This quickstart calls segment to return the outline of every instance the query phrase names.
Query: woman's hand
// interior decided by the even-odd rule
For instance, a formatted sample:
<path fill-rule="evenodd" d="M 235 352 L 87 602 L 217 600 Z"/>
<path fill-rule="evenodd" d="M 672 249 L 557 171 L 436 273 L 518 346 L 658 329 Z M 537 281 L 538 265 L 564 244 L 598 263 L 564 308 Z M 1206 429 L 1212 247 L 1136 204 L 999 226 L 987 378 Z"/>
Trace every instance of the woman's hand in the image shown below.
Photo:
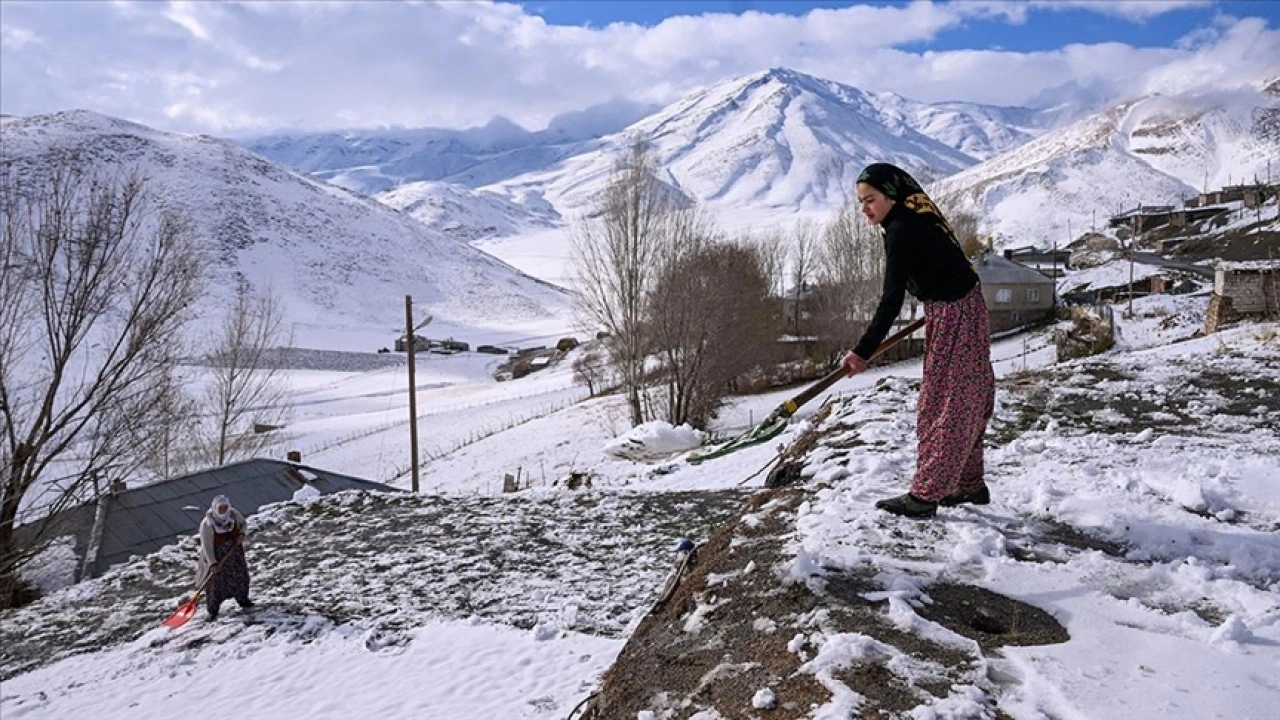
<path fill-rule="evenodd" d="M 851 377 L 860 373 L 866 370 L 868 366 L 868 362 L 852 351 L 848 351 L 841 361 L 841 365 L 846 369 L 847 376 Z"/>

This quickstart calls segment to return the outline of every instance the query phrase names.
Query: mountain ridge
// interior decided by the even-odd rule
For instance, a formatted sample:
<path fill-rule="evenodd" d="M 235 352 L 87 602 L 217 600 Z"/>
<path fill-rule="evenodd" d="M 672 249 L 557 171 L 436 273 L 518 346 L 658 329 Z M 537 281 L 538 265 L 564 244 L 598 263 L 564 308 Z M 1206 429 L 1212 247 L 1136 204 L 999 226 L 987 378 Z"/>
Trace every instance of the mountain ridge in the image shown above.
<path fill-rule="evenodd" d="M 331 335 L 338 331 L 388 345 L 396 327 L 403 324 L 403 297 L 411 294 L 422 311 L 434 314 L 442 326 L 485 328 L 501 332 L 562 315 L 569 301 L 566 293 L 462 242 L 430 229 L 414 219 L 368 197 L 300 175 L 229 142 L 208 137 L 168 133 L 89 111 L 81 110 L 3 120 L 4 162 L 19 173 L 32 172 L 56 150 L 75 150 L 89 167 L 111 173 L 136 166 L 166 203 L 182 208 L 191 216 L 200 247 L 209 254 L 210 295 L 202 302 L 202 318 L 218 316 L 232 288 L 242 278 L 258 289 L 272 288 L 286 300 L 286 321 L 298 327 L 303 338 L 332 348 Z"/>
<path fill-rule="evenodd" d="M 755 117 L 756 124 L 773 129 L 774 146 L 761 145 L 747 162 L 769 162 L 780 169 L 800 154 L 825 147 L 832 149 L 816 161 L 826 175 L 808 193 L 799 192 L 812 203 L 828 204 L 843 193 L 837 190 L 855 170 L 850 168 L 886 151 L 896 160 L 932 168 L 935 173 L 954 172 L 1031 138 L 1057 117 L 1037 110 L 954 102 L 927 105 L 890 93 L 866 93 L 856 88 L 782 67 L 773 67 L 704 88 L 611 132 L 588 137 L 524 132 L 520 146 L 482 147 L 472 140 L 488 127 L 457 131 L 428 129 L 394 132 L 335 133 L 257 138 L 241 143 L 252 151 L 370 196 L 413 181 L 437 181 L 498 191 L 510 187 L 533 187 L 539 177 L 560 165 L 577 172 L 583 164 L 572 159 L 589 153 L 613 153 L 626 137 L 680 131 L 705 139 L 706 131 L 750 105 L 766 113 L 773 97 L 785 115 L 773 118 Z M 715 157 L 699 163 L 686 157 L 698 150 L 685 146 L 672 151 L 687 159 L 687 172 L 672 172 L 675 185 L 716 185 L 715 179 L 697 176 L 715 172 Z M 786 109 L 793 106 L 813 122 L 793 121 L 790 131 L 803 135 L 801 124 L 819 129 L 812 139 L 798 137 L 799 152 L 785 136 Z M 692 193 L 702 201 L 735 195 L 730 187 Z M 823 121 L 826 116 L 841 116 L 857 133 Z M 869 147 L 858 148 L 857 135 L 875 138 Z M 789 200 L 785 192 L 764 202 L 784 203 Z M 831 177 L 831 165 L 840 166 L 839 178 Z M 697 121 L 683 116 L 697 114 Z"/>

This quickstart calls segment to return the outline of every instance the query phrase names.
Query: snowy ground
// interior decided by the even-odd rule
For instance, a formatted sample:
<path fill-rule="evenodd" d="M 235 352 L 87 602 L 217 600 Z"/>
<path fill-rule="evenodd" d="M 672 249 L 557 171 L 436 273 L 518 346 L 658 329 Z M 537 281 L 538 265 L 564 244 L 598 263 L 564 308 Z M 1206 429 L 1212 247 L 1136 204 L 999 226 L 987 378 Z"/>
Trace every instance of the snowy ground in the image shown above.
<path fill-rule="evenodd" d="M 702 538 L 740 506 L 742 492 L 641 494 L 534 492 L 517 497 L 465 498 L 349 491 L 317 500 L 273 505 L 251 518 L 248 554 L 257 606 L 245 612 L 228 603 L 223 618 L 211 624 L 201 616 L 174 632 L 156 625 L 189 595 L 194 541 L 186 541 L 0 617 L 4 688 L 2 717 L 58 717 L 101 705 L 100 692 L 129 699 L 142 717 L 165 717 L 205 695 L 251 697 L 246 717 L 281 717 L 279 709 L 300 701 L 281 697 L 281 686 L 307 692 L 318 717 L 511 717 L 524 704 L 539 717 L 560 716 L 617 652 L 628 627 L 652 605 L 680 537 Z M 313 687 L 322 673 L 338 671 L 387 677 L 354 693 Z M 413 695 L 388 696 L 393 684 L 418 689 Z M 524 673 L 527 683 L 508 685 L 508 675 Z M 388 714 L 369 714 L 371 700 Z M 87 673 L 73 669 L 88 663 L 99 669 Z M 66 702 L 48 700 L 67 692 Z"/>
<path fill-rule="evenodd" d="M 888 519 L 871 508 L 874 501 L 906 486 L 913 468 L 913 424 L 902 410 L 916 393 L 911 381 L 894 379 L 846 404 L 828 420 L 828 443 L 812 455 L 806 469 L 824 489 L 800 519 L 794 571 L 871 569 L 893 598 L 891 613 L 917 632 L 963 640 L 916 614 L 935 580 L 976 584 L 1046 609 L 1069 629 L 1067 644 L 1005 649 L 1000 656 L 981 655 L 981 693 L 1000 692 L 999 709 L 1017 718 L 1263 718 L 1280 695 L 1280 493 L 1280 340 L 1273 325 L 1031 372 L 1003 385 L 989 439 L 986 475 L 995 500 L 989 507 L 943 510 L 939 522 Z M 1097 550 L 1085 552 L 1027 552 L 1027 540 L 1047 523 L 1093 539 Z M 971 690 L 957 687 L 950 700 L 957 709 L 973 699 Z M 817 644 L 833 648 L 849 638 L 826 637 Z"/>
<path fill-rule="evenodd" d="M 486 356 L 452 356 L 419 365 L 419 412 L 423 448 L 443 448 L 423 469 L 424 498 L 352 494 L 279 506 L 253 519 L 257 542 L 249 554 L 262 607 L 242 614 L 230 603 L 214 625 L 199 616 L 177 632 L 155 626 L 183 597 L 192 547 L 183 543 L 1 617 L 0 717 L 170 717 L 230 697 L 243 717 L 563 718 L 591 689 L 662 582 L 676 537 L 703 538 L 738 503 L 740 483 L 807 428 L 823 397 L 802 408 L 792 428 L 775 442 L 692 467 L 675 455 L 642 461 L 611 458 L 603 449 L 627 428 L 616 398 L 580 399 L 566 364 L 509 384 L 492 382 Z M 988 434 L 988 474 L 996 502 L 983 509 L 944 510 L 932 524 L 888 518 L 870 508 L 874 500 L 904 488 L 913 466 L 916 361 L 876 369 L 834 387 L 835 410 L 820 428 L 828 440 L 808 458 L 813 498 L 801 511 L 785 575 L 870 566 L 891 586 L 893 618 L 922 635 L 944 633 L 914 612 L 934 577 L 975 583 L 1046 609 L 1069 629 L 1070 642 L 981 656 L 982 676 L 947 703 L 917 711 L 917 718 L 991 717 L 976 695 L 993 699 L 1012 718 L 1264 717 L 1280 694 L 1280 489 L 1280 385 L 1280 342 L 1275 325 L 1250 325 L 1187 342 L 1203 317 L 1203 296 L 1140 298 L 1130 319 L 1117 309 L 1121 344 L 1107 355 L 1056 366 L 1047 331 L 1000 341 L 992 348 L 1000 384 L 997 416 Z M 405 487 L 408 446 L 404 368 L 363 371 L 294 371 L 290 378 L 298 398 L 288 446 L 304 448 L 307 463 Z M 1071 528 L 1098 543 L 1097 551 L 1046 553 L 1018 540 L 1046 525 Z M 737 400 L 719 419 L 722 430 L 749 427 L 794 390 Z M 825 636 L 815 627 L 812 643 L 826 663 L 849 662 L 859 638 Z M 592 476 L 592 491 L 572 494 L 557 483 L 573 471 Z M 531 490 L 499 498 L 501 475 L 518 472 Z"/>

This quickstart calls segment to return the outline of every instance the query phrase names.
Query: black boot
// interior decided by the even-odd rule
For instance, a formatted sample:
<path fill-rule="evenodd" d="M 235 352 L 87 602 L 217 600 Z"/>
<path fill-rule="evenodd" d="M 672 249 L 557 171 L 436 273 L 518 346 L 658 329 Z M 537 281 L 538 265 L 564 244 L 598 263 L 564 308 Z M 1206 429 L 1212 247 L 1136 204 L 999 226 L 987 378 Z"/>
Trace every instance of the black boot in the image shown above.
<path fill-rule="evenodd" d="M 931 517 L 935 515 L 938 503 L 921 500 L 909 493 L 876 502 L 875 507 L 897 515 L 908 517 Z"/>
<path fill-rule="evenodd" d="M 977 488 L 972 490 L 959 490 L 949 494 L 939 501 L 939 505 L 950 507 L 963 504 L 986 505 L 990 503 L 990 494 L 987 486 L 984 484 Z"/>

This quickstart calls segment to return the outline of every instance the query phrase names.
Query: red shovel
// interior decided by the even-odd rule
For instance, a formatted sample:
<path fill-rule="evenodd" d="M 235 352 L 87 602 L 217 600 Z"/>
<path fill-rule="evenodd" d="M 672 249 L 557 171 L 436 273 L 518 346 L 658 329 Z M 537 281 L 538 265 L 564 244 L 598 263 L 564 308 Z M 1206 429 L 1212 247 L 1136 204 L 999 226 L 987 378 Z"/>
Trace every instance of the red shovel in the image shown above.
<path fill-rule="evenodd" d="M 170 616 L 161 623 L 164 627 L 177 628 L 189 621 L 196 613 L 201 595 L 209 582 L 217 572 L 219 565 L 214 565 L 210 570 L 205 579 L 198 588 L 195 594 L 188 602 L 184 603 Z"/>

